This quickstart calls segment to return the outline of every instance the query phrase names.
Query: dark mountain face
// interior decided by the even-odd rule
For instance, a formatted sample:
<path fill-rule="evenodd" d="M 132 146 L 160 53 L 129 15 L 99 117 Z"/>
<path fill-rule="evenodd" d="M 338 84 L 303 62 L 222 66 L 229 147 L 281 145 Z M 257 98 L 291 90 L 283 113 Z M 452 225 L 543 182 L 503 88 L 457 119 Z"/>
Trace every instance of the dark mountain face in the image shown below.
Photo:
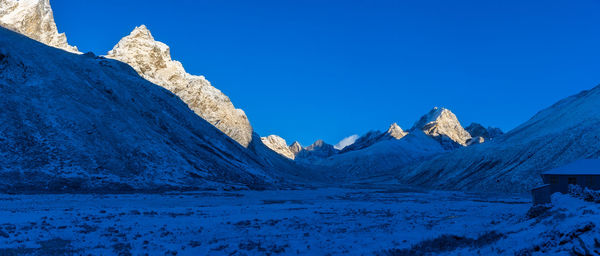
<path fill-rule="evenodd" d="M 498 128 L 490 127 L 486 128 L 480 124 L 476 123 L 471 123 L 467 128 L 466 126 L 465 130 L 470 133 L 473 138 L 477 137 L 481 137 L 485 139 L 485 140 L 489 140 L 495 138 L 504 134 L 502 130 Z"/>
<path fill-rule="evenodd" d="M 224 184 L 249 188 L 260 188 L 272 186 L 279 180 L 277 173 L 286 176 L 284 169 L 293 172 L 298 169 L 293 163 L 264 152 L 258 140 L 250 151 L 244 148 L 190 110 L 180 99 L 170 92 L 139 77 L 133 69 L 124 63 L 90 55 L 77 55 L 47 46 L 11 31 L 0 28 L 0 115 L 0 191 L 115 191 L 156 190 L 173 188 L 186 189 L 220 187 Z"/>

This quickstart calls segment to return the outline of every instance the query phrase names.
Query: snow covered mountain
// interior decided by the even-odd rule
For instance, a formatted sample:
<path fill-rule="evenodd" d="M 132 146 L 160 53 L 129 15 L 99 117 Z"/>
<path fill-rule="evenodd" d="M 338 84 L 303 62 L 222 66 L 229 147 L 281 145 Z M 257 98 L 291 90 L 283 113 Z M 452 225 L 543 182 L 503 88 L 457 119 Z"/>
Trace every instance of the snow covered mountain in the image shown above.
<path fill-rule="evenodd" d="M 263 143 L 263 144 L 281 155 L 293 160 L 295 158 L 295 154 L 292 152 L 284 139 L 276 135 L 269 135 L 271 136 L 263 137 L 261 139 Z"/>
<path fill-rule="evenodd" d="M 65 33 L 59 33 L 54 20 L 53 12 L 51 8 L 49 0 L 0 0 L 0 26 L 4 27 L 27 36 L 42 43 L 68 51 L 75 53 L 79 52 L 77 48 L 68 44 Z"/>
<path fill-rule="evenodd" d="M 313 164 L 320 166 L 328 172 L 325 174 L 330 176 L 330 180 L 338 181 L 353 180 L 351 181 L 361 180 L 373 176 L 377 176 L 399 166 L 403 166 L 414 162 L 423 160 L 431 156 L 445 152 L 440 143 L 429 136 L 420 131 L 416 131 L 406 135 L 400 139 L 382 139 L 367 147 L 333 155 L 327 158 L 312 158 Z"/>
<path fill-rule="evenodd" d="M 449 109 L 435 107 L 428 113 L 420 118 L 411 129 L 411 131 L 419 130 L 424 132 L 426 134 L 433 137 L 441 143 L 445 149 L 452 149 L 467 145 L 467 140 L 471 139 L 471 135 L 463 128 L 455 115 Z"/>
<path fill-rule="evenodd" d="M 392 123 L 386 132 L 375 131 L 371 131 L 364 135 L 360 137 L 352 144 L 343 148 L 339 153 L 344 153 L 346 152 L 359 150 L 370 146 L 376 143 L 386 140 L 395 139 L 397 140 L 402 138 L 408 134 L 408 132 L 405 132 L 401 127 L 396 124 L 398 123 Z"/>
<path fill-rule="evenodd" d="M 320 140 L 301 150 L 296 156 L 296 160 L 302 164 L 318 170 L 326 170 L 325 174 L 329 181 L 336 182 L 354 181 L 381 174 L 388 170 L 414 162 L 423 160 L 433 155 L 445 152 L 445 150 L 439 142 L 432 137 L 418 130 L 411 133 L 406 132 L 393 122 L 386 132 L 372 131 L 360 137 L 351 145 L 344 147 L 341 151 Z"/>
<path fill-rule="evenodd" d="M 504 135 L 484 144 L 464 148 L 437 156 L 431 159 L 415 165 L 397 169 L 396 172 L 404 174 L 398 178 L 405 182 L 443 189 L 454 189 L 488 191 L 526 191 L 541 182 L 539 174 L 545 170 L 567 164 L 576 160 L 590 158 L 600 158 L 600 85 L 592 89 L 567 98 L 539 112 L 528 121 Z"/>
<path fill-rule="evenodd" d="M 130 64 L 137 72 L 149 81 L 167 88 L 181 98 L 198 114 L 242 145 L 247 147 L 252 137 L 252 128 L 244 112 L 234 107 L 229 98 L 220 91 L 212 86 L 204 77 L 187 74 L 180 62 L 171 60 L 169 47 L 162 43 L 154 40 L 149 30 L 143 25 L 134 29 L 132 33 L 121 40 L 107 56 Z M 27 36 L 48 45 L 72 52 L 79 53 L 76 47 L 69 45 L 65 33 L 58 33 L 49 0 L 0 0 L 0 26 L 4 27 Z"/>
<path fill-rule="evenodd" d="M 359 179 L 392 173 L 404 173 L 403 168 L 416 164 L 439 155 L 471 145 L 479 144 L 485 141 L 481 136 L 492 137 L 498 136 L 501 132 L 494 128 L 484 129 L 485 133 L 477 134 L 474 138 L 463 128 L 455 115 L 448 109 L 436 107 L 418 120 L 410 131 L 406 132 L 395 123 L 391 125 L 386 132 L 372 131 L 360 137 L 352 144 L 345 147 L 337 154 L 328 155 L 322 158 L 311 158 L 314 164 L 329 170 L 332 179 L 344 179 L 348 180 Z M 472 126 L 474 132 L 480 132 L 477 126 Z"/>
<path fill-rule="evenodd" d="M 404 131 L 401 127 L 394 123 L 390 126 L 386 132 L 376 131 L 371 131 L 357 139 L 353 144 L 348 146 L 341 150 L 342 153 L 363 149 L 371 146 L 381 141 L 393 139 L 397 140 L 401 139 L 408 134 L 417 131 L 422 132 L 438 141 L 445 149 L 449 150 L 467 146 L 467 142 L 471 139 L 471 135 L 463 128 L 455 115 L 449 109 L 435 107 L 429 112 L 420 118 L 408 132 Z"/>
<path fill-rule="evenodd" d="M 334 148 L 334 146 L 326 143 L 322 140 L 317 140 L 311 145 L 304 148 L 296 155 L 296 159 L 306 162 L 310 162 L 321 159 L 330 157 L 338 153 L 338 150 Z"/>
<path fill-rule="evenodd" d="M 119 192 L 135 190 L 152 191 L 167 189 L 190 189 L 229 186 L 256 188 L 279 186 L 305 175 L 314 177 L 318 175 L 273 152 L 263 145 L 255 133 L 247 149 L 243 147 L 190 110 L 176 95 L 142 78 L 128 65 L 118 61 L 90 55 L 78 55 L 47 46 L 4 28 L 0 28 L 0 110 L 0 168 L 0 191 L 86 191 Z"/>
<path fill-rule="evenodd" d="M 138 26 L 127 36 L 121 39 L 108 54 L 108 58 L 119 60 L 132 66 L 140 75 L 148 80 L 169 90 L 178 96 L 196 113 L 242 145 L 246 148 L 252 139 L 253 130 L 246 115 L 243 110 L 235 108 L 230 99 L 219 90 L 214 87 L 202 76 L 191 75 L 187 73 L 180 62 L 171 60 L 170 49 L 166 44 L 156 41 L 145 25 Z"/>

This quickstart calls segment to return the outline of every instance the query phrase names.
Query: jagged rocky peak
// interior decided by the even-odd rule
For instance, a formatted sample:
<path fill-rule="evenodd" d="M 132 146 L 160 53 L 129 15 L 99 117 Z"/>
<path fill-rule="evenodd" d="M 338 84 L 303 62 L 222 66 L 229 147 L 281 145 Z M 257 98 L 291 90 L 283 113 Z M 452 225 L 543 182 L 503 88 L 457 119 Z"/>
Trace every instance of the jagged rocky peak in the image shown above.
<path fill-rule="evenodd" d="M 292 152 L 288 146 L 285 140 L 279 136 L 275 135 L 270 135 L 266 137 L 261 137 L 263 144 L 277 153 L 290 159 L 294 159 L 296 154 Z"/>
<path fill-rule="evenodd" d="M 74 53 L 79 53 L 77 48 L 68 44 L 65 33 L 59 33 L 55 22 L 49 0 L 0 0 L 0 26 L 7 28 L 50 46 L 56 47 Z"/>
<path fill-rule="evenodd" d="M 386 133 L 388 135 L 396 139 L 400 139 L 407 135 L 408 133 L 403 130 L 397 123 L 392 123 Z"/>
<path fill-rule="evenodd" d="M 296 141 L 289 146 L 290 151 L 294 154 L 294 156 L 298 154 L 299 152 L 303 150 L 303 148 L 299 142 L 297 141 Z"/>
<path fill-rule="evenodd" d="M 471 135 L 463 128 L 455 115 L 450 110 L 443 108 L 436 107 L 420 118 L 410 130 L 421 130 L 426 134 L 435 138 L 442 143 L 443 147 L 447 149 L 456 147 L 456 143 L 461 146 L 466 146 L 467 140 L 471 138 Z"/>
<path fill-rule="evenodd" d="M 121 39 L 115 47 L 106 56 L 129 64 L 144 78 L 171 91 L 178 96 L 196 113 L 243 146 L 247 147 L 252 139 L 252 128 L 246 115 L 243 110 L 235 108 L 230 99 L 219 90 L 214 87 L 202 76 L 196 76 L 187 73 L 180 62 L 171 59 L 169 46 L 161 42 L 155 40 L 150 31 L 145 25 L 138 26 L 127 36 Z"/>
<path fill-rule="evenodd" d="M 472 137 L 482 137 L 487 140 L 489 140 L 504 134 L 502 130 L 498 128 L 490 127 L 486 128 L 482 125 L 477 123 L 472 123 L 467 127 L 466 126 L 465 130 L 470 133 Z"/>

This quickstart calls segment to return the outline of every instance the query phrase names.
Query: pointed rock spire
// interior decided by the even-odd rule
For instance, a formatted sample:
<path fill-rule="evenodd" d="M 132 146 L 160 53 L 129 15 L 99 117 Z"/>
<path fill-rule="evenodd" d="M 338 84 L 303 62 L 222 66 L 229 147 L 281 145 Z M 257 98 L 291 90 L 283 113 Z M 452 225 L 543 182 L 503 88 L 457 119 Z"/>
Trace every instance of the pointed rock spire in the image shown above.
<path fill-rule="evenodd" d="M 398 123 L 393 123 L 389 128 L 386 133 L 388 135 L 396 139 L 400 139 L 407 135 L 408 133 L 404 131 L 401 127 L 396 124 Z"/>
<path fill-rule="evenodd" d="M 465 147 L 467 140 L 471 138 L 471 135 L 463 128 L 455 115 L 449 109 L 436 107 L 420 118 L 410 130 L 420 130 L 428 135 L 438 139 L 442 143 L 445 148 L 453 148 L 452 142 Z"/>

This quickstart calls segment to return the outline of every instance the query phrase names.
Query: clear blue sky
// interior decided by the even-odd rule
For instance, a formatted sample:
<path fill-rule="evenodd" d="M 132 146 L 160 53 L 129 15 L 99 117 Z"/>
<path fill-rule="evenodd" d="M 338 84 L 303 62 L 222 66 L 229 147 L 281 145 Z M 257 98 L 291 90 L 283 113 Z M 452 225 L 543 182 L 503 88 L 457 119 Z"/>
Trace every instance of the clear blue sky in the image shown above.
<path fill-rule="evenodd" d="M 515 0 L 491 1 L 347 1 L 308 0 L 304 1 L 201 1 L 105 0 L 85 1 L 51 0 L 60 32 L 66 32 L 70 43 L 78 46 L 80 50 L 104 54 L 137 25 L 146 24 L 157 39 L 171 46 L 173 58 L 181 61 L 188 72 L 204 76 L 231 98 L 236 106 L 245 110 L 255 130 L 261 135 L 278 134 L 290 142 L 297 139 L 305 146 L 320 138 L 332 144 L 351 134 L 362 134 L 373 129 L 385 129 L 394 121 L 407 130 L 423 114 L 435 106 L 447 107 L 456 113 L 463 125 L 476 122 L 508 130 L 525 121 L 538 111 L 565 97 L 600 84 L 600 0 L 525 1 Z"/>

